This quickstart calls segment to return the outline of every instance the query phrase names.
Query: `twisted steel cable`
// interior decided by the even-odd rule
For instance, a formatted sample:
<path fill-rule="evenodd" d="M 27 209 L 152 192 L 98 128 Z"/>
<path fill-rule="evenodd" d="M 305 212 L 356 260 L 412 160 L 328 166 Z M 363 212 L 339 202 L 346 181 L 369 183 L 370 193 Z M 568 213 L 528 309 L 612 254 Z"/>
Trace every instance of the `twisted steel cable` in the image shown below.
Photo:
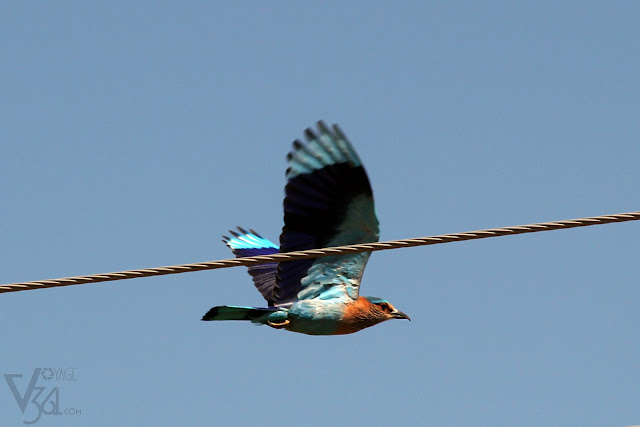
<path fill-rule="evenodd" d="M 541 223 L 522 225 L 424 237 L 363 244 L 359 244 L 249 257 L 160 267 L 64 278 L 16 283 L 0 285 L 0 293 L 110 281 L 144 277 L 164 275 L 241 266 L 247 266 L 272 262 L 286 261 L 362 252 L 370 252 L 408 247 L 432 245 L 446 243 L 528 233 L 582 227 L 612 223 L 640 220 L 640 211 L 633 212 Z"/>

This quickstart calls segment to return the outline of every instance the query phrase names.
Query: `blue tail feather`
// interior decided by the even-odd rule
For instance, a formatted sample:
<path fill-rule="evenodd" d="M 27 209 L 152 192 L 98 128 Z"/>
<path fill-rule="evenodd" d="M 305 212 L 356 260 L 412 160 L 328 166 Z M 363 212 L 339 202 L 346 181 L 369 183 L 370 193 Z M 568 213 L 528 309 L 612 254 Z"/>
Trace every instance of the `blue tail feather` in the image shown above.
<path fill-rule="evenodd" d="M 248 231 L 237 226 L 238 232 L 231 230 L 228 232 L 234 237 L 223 236 L 223 241 L 233 252 L 238 257 L 245 257 L 274 254 L 279 252 L 278 246 L 263 237 L 252 229 Z M 270 307 L 274 305 L 273 290 L 276 284 L 276 275 L 277 263 L 267 263 L 248 267 L 248 272 L 252 277 L 255 285 L 258 290 L 267 301 Z"/>

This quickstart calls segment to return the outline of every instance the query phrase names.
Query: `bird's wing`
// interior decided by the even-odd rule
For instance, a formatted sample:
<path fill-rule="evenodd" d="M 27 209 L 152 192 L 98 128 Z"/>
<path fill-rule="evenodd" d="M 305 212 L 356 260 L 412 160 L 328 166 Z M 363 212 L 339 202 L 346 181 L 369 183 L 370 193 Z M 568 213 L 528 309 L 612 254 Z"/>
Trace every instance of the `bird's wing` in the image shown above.
<path fill-rule="evenodd" d="M 278 246 L 261 236 L 253 230 L 248 231 L 238 226 L 238 232 L 230 230 L 232 237 L 223 236 L 223 241 L 233 252 L 236 257 L 246 257 L 278 253 Z M 274 288 L 276 284 L 276 276 L 277 262 L 248 266 L 248 272 L 252 276 L 254 284 L 258 290 L 268 302 L 269 306 L 273 306 L 274 302 L 272 298 Z"/>
<path fill-rule="evenodd" d="M 280 240 L 280 252 L 285 252 L 351 244 L 376 242 L 379 238 L 379 224 L 375 212 L 372 192 L 366 172 L 357 154 L 344 134 L 336 124 L 331 130 L 322 122 L 318 122 L 317 134 L 311 129 L 305 130 L 306 142 L 294 141 L 292 150 L 287 157 L 288 163 L 284 205 L 284 225 Z M 301 299 L 358 298 L 358 289 L 363 272 L 370 253 L 360 253 L 278 263 L 273 298 L 277 305 Z"/>

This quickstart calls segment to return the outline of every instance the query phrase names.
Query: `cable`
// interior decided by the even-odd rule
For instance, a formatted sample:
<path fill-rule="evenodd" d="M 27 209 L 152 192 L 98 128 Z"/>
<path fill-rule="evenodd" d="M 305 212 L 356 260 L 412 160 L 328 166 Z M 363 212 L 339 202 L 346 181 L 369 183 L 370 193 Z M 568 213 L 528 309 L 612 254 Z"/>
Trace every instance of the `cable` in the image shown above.
<path fill-rule="evenodd" d="M 73 285 L 102 282 L 144 277 L 164 275 L 232 267 L 293 260 L 362 252 L 370 252 L 391 249 L 438 244 L 503 236 L 605 224 L 617 222 L 640 220 L 640 211 L 601 216 L 515 226 L 433 236 L 335 247 L 241 258 L 161 267 L 73 277 L 68 277 L 56 279 L 13 283 L 0 286 L 0 293 Z"/>

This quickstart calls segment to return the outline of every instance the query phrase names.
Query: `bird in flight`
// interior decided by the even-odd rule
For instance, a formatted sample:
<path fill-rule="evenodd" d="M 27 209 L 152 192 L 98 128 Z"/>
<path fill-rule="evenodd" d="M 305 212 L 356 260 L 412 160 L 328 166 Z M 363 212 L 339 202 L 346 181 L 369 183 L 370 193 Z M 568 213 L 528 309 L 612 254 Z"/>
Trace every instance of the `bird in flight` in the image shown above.
<path fill-rule="evenodd" d="M 253 256 L 345 245 L 377 242 L 379 238 L 379 223 L 375 212 L 372 190 L 365 170 L 359 157 L 348 139 L 337 125 L 330 127 L 320 120 L 315 131 L 309 128 L 305 132 L 305 143 L 299 140 L 293 141 L 293 149 L 287 156 L 287 163 L 284 208 L 284 226 L 281 234 L 279 247 L 256 232 L 238 227 L 238 232 L 230 231 L 232 237 L 223 236 L 223 241 L 237 257 Z M 315 258 L 263 264 L 247 267 L 255 286 L 267 302 L 269 307 L 217 306 L 212 308 L 202 317 L 203 321 L 230 320 L 243 320 L 272 327 L 312 335 L 336 335 L 353 333 L 390 319 L 411 319 L 383 298 L 359 296 L 360 283 L 370 253 L 364 252 Z"/>

